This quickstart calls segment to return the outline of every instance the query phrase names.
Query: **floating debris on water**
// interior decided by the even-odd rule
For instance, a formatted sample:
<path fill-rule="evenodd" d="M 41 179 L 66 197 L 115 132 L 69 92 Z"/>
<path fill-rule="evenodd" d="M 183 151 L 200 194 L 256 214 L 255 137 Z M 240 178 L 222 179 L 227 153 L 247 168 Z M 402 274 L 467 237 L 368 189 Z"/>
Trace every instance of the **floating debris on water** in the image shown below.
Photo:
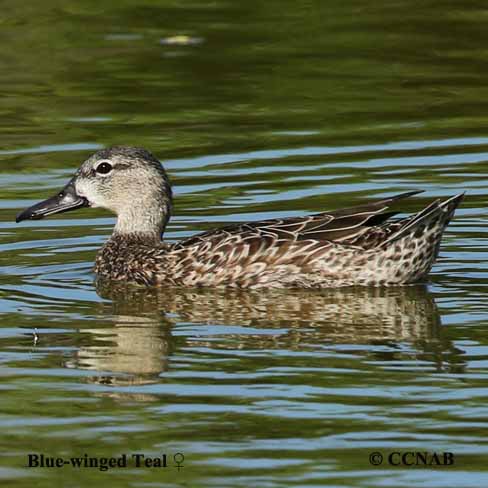
<path fill-rule="evenodd" d="M 160 39 L 160 44 L 165 45 L 194 45 L 203 43 L 203 38 L 199 37 L 193 37 L 186 35 L 176 35 L 172 36 L 165 37 Z"/>

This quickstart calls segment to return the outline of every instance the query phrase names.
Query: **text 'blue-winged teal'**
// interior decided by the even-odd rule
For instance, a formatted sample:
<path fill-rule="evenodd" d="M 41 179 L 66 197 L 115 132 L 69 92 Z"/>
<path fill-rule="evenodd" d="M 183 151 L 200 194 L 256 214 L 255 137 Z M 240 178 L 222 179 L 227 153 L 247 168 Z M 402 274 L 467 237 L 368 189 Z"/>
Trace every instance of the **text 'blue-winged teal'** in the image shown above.
<path fill-rule="evenodd" d="M 160 162 L 147 149 L 118 146 L 97 152 L 84 162 L 65 188 L 58 194 L 21 212 L 15 220 L 37 219 L 82 207 L 102 207 L 112 211 L 118 216 L 112 235 L 96 255 L 95 272 L 99 278 L 145 285 L 201 286 L 205 287 L 224 286 L 243 288 L 273 287 L 318 288 L 346 286 L 376 286 L 406 284 L 425 280 L 438 254 L 442 235 L 464 194 L 442 200 L 437 200 L 418 213 L 401 219 L 391 219 L 395 213 L 389 210 L 389 205 L 420 192 L 412 191 L 360 206 L 312 215 L 231 225 L 187 238 L 175 243 L 165 243 L 162 237 L 172 209 L 172 194 L 169 180 Z"/>

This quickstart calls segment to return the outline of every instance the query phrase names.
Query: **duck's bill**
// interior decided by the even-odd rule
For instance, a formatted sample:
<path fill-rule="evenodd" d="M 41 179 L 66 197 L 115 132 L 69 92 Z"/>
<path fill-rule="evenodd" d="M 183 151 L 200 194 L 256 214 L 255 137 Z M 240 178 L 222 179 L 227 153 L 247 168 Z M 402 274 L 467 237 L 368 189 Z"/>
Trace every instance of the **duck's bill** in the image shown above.
<path fill-rule="evenodd" d="M 66 212 L 79 208 L 89 206 L 88 202 L 84 197 L 80 197 L 76 192 L 73 181 L 70 181 L 66 187 L 58 194 L 48 199 L 38 203 L 24 210 L 17 215 L 16 220 L 17 223 L 27 219 L 34 220 L 41 219 L 50 215 Z"/>

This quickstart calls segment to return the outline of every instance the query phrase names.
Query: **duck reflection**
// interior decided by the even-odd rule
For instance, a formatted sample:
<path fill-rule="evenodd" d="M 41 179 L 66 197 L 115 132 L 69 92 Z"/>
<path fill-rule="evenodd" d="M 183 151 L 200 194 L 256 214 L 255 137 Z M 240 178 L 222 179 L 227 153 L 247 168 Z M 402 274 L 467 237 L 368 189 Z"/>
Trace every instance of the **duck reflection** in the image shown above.
<path fill-rule="evenodd" d="M 210 347 L 220 349 L 300 349 L 337 344 L 397 344 L 407 342 L 421 355 L 427 353 L 432 362 L 432 355 L 442 363 L 443 354 L 453 347 L 441 339 L 440 317 L 433 298 L 425 286 L 389 288 L 370 288 L 309 291 L 289 291 L 273 290 L 256 292 L 236 290 L 219 290 L 162 288 L 156 289 L 138 288 L 99 281 L 97 291 L 100 296 L 111 301 L 101 306 L 110 308 L 110 315 L 115 323 L 112 327 L 89 330 L 92 338 L 89 344 L 81 345 L 72 366 L 101 372 L 95 380 L 98 383 L 125 385 L 150 383 L 160 381 L 159 374 L 169 369 L 169 358 L 173 350 L 183 347 Z M 173 324 L 183 322 L 201 329 L 201 333 L 174 334 Z M 374 352 L 381 360 L 381 354 L 392 355 L 391 348 L 388 353 Z"/>
<path fill-rule="evenodd" d="M 114 327 L 82 329 L 86 333 L 90 333 L 92 338 L 89 345 L 84 344 L 78 350 L 76 355 L 75 364 L 68 364 L 68 366 L 91 370 L 100 371 L 100 376 L 94 381 L 105 384 L 137 384 L 152 383 L 161 372 L 168 369 L 167 360 L 170 353 L 171 339 L 169 329 L 164 320 L 153 317 L 116 315 Z"/>

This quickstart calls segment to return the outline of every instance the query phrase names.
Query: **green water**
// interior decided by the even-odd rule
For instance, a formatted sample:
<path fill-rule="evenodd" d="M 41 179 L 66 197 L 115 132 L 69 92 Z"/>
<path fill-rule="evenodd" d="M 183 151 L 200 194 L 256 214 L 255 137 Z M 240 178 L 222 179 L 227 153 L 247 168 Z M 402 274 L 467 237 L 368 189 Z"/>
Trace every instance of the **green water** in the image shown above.
<path fill-rule="evenodd" d="M 0 93 L 0 374 L 0 479 L 7 487 L 275 487 L 288 486 L 487 487 L 488 421 L 488 268 L 486 207 L 488 146 L 488 47 L 486 2 L 246 1 L 53 1 L 5 3 L 0 14 Z M 37 222 L 13 223 L 16 212 L 61 188 L 82 160 L 98 148 L 117 143 L 146 146 L 164 162 L 176 189 L 175 212 L 166 236 L 171 241 L 227 223 L 309 213 L 356 204 L 402 191 L 421 188 L 427 192 L 404 203 L 403 211 L 414 212 L 436 197 L 467 191 L 467 197 L 445 235 L 441 256 L 427 285 L 404 288 L 301 292 L 247 292 L 95 289 L 91 268 L 96 250 L 110 233 L 114 218 L 103 210 L 86 209 Z M 95 468 L 26 468 L 28 453 L 67 458 L 75 456 L 167 455 L 168 468 L 116 468 L 103 472 Z M 397 452 L 453 452 L 454 466 L 371 466 L 369 454 Z M 178 471 L 174 454 L 185 456 Z"/>

